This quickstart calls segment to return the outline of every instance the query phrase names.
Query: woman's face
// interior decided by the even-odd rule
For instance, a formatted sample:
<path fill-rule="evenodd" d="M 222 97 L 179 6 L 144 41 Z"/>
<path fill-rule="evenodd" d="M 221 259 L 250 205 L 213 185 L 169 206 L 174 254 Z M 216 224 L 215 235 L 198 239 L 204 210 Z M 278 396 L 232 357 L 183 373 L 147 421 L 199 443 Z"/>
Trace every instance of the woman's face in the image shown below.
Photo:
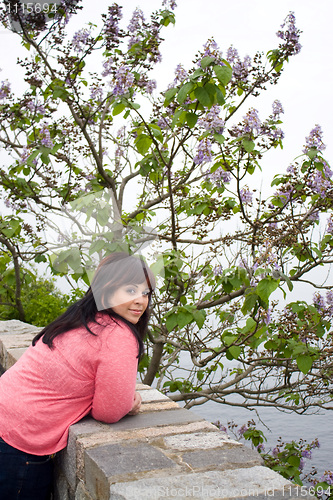
<path fill-rule="evenodd" d="M 124 285 L 118 288 L 111 296 L 109 300 L 109 305 L 115 313 L 132 323 L 136 324 L 148 306 L 149 296 L 150 291 L 146 282 L 139 284 L 134 284 Z"/>

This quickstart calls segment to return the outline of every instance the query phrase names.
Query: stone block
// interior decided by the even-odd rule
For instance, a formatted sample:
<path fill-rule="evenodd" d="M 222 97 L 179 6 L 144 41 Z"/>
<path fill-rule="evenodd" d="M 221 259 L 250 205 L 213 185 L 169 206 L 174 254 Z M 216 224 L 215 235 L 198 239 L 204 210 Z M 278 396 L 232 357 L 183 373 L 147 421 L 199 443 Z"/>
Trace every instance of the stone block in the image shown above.
<path fill-rule="evenodd" d="M 169 435 L 178 434 L 182 432 L 185 433 L 194 433 L 200 431 L 217 431 L 215 426 L 206 421 L 200 421 L 187 424 L 179 425 L 174 425 L 159 427 L 154 427 L 148 428 L 118 431 L 113 430 L 112 425 L 109 426 L 108 432 L 98 432 L 79 436 L 77 440 L 78 445 L 83 449 L 103 444 L 119 442 L 125 442 L 129 440 L 149 440 L 158 438 Z"/>
<path fill-rule="evenodd" d="M 163 470 L 167 469 L 171 471 L 178 468 L 177 464 L 167 457 L 159 450 L 145 443 L 130 442 L 126 443 L 112 444 L 89 449 L 85 453 L 85 476 L 87 488 L 90 493 L 99 500 L 109 499 L 109 483 L 117 481 L 122 478 L 130 478 L 135 479 L 135 474 L 142 472 L 152 471 L 157 474 L 159 470 Z"/>
<path fill-rule="evenodd" d="M 164 411 L 172 409 L 180 408 L 178 404 L 173 401 L 168 399 L 169 400 L 159 402 L 149 403 L 144 403 L 141 407 L 139 413 L 143 413 L 159 411 Z"/>
<path fill-rule="evenodd" d="M 110 485 L 110 500 L 160 500 L 180 498 L 190 498 L 194 500 L 201 500 L 205 498 L 217 499 L 240 499 L 244 500 L 258 498 L 267 500 L 271 497 L 275 500 L 282 498 L 283 492 L 289 493 L 289 488 L 293 488 L 292 483 L 273 471 L 265 467 L 258 466 L 254 467 L 230 470 L 224 471 L 214 471 L 174 475 L 167 477 L 158 477 L 140 479 L 136 481 L 118 483 Z M 291 500 L 293 497 L 285 496 Z"/>
<path fill-rule="evenodd" d="M 178 450 L 190 450 L 199 449 L 204 450 L 206 449 L 217 448 L 228 445 L 242 446 L 241 443 L 231 439 L 226 433 L 218 430 L 215 432 L 204 432 L 185 434 L 178 434 L 173 436 L 169 436 L 164 438 L 164 443 L 167 448 Z"/>
<path fill-rule="evenodd" d="M 188 410 L 178 409 L 159 412 L 142 413 L 135 416 L 126 416 L 117 423 L 111 424 L 114 431 L 122 430 L 135 429 L 158 426 L 182 424 L 203 420 L 203 418 Z"/>
<path fill-rule="evenodd" d="M 235 446 L 231 448 L 218 448 L 206 450 L 200 450 L 187 452 L 182 455 L 183 462 L 187 463 L 192 468 L 205 468 L 216 469 L 217 467 L 220 469 L 232 469 L 240 466 L 251 467 L 263 464 L 263 460 L 257 452 L 244 446 Z"/>
<path fill-rule="evenodd" d="M 163 401 L 172 401 L 168 397 L 157 390 L 155 389 L 150 388 L 150 390 L 144 389 L 142 390 L 138 389 L 138 385 L 136 389 L 140 394 L 142 399 L 143 404 L 144 403 L 148 403 Z"/>

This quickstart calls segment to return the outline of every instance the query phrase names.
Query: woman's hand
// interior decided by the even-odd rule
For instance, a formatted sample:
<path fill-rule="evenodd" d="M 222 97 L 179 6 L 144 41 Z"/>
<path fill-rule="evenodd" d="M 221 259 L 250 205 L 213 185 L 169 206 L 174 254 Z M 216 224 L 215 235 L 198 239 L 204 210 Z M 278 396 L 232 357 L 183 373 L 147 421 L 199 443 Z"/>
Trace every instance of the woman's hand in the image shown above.
<path fill-rule="evenodd" d="M 134 415 L 138 414 L 141 406 L 141 402 L 142 400 L 141 395 L 137 392 L 135 392 L 134 401 L 132 408 L 128 414 L 129 415 Z"/>

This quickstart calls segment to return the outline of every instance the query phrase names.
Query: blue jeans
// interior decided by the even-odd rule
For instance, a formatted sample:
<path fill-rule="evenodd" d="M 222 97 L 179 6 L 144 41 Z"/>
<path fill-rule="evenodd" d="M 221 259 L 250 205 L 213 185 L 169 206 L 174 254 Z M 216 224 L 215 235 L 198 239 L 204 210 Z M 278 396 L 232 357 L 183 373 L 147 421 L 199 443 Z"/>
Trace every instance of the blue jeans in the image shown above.
<path fill-rule="evenodd" d="M 53 460 L 51 456 L 39 456 L 26 453 L 16 449 L 7 444 L 0 437 L 0 500 L 49 500 L 51 495 L 53 479 Z"/>

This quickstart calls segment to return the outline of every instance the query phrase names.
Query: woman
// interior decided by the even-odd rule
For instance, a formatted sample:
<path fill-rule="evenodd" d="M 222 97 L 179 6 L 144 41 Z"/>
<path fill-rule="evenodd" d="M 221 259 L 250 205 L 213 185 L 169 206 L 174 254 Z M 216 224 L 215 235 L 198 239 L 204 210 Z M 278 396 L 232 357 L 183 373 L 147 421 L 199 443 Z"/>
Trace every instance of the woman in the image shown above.
<path fill-rule="evenodd" d="M 52 456 L 67 445 L 69 427 L 88 414 L 97 420 L 108 423 L 116 422 L 127 414 L 135 415 L 140 410 L 141 398 L 135 391 L 138 359 L 143 351 L 143 341 L 149 317 L 148 306 L 155 283 L 153 274 L 142 259 L 122 253 L 114 253 L 105 258 L 99 265 L 92 283 L 85 296 L 39 333 L 25 353 L 0 379 L 0 500 L 44 500 L 49 498 L 53 472 Z"/>

